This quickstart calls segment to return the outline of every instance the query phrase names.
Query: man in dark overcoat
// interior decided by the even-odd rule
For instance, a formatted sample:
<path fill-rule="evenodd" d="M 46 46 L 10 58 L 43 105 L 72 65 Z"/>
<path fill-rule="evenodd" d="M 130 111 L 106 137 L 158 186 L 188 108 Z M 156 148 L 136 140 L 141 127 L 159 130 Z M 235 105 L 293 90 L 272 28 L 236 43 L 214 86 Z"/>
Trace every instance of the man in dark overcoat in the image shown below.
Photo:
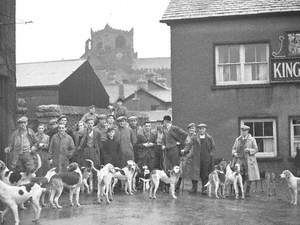
<path fill-rule="evenodd" d="M 184 145 L 186 138 L 188 134 L 182 129 L 172 124 L 171 118 L 169 115 L 165 115 L 163 119 L 163 134 L 164 132 L 163 139 L 163 144 L 162 148 L 165 152 L 164 154 L 165 168 L 163 168 L 167 171 L 170 170 L 176 165 L 180 165 L 180 146 Z M 180 186 L 181 182 L 181 177 L 178 181 L 176 188 L 178 190 Z"/>

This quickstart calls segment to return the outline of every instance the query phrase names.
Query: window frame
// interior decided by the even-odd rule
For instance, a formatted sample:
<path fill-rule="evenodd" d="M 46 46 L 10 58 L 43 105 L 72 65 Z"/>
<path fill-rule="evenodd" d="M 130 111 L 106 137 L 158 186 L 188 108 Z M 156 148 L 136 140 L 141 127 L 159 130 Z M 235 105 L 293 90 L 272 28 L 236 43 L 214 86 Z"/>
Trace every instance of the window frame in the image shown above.
<path fill-rule="evenodd" d="M 272 122 L 273 130 L 274 146 L 274 150 L 272 153 L 266 152 L 258 152 L 254 155 L 258 158 L 274 158 L 278 157 L 278 123 L 277 118 L 271 117 L 247 117 L 245 118 L 240 118 L 239 121 L 239 127 L 245 123 L 246 122 L 253 122 L 251 123 L 260 122 Z M 255 138 L 272 137 L 270 136 L 256 136 L 258 137 L 253 137 Z M 240 128 L 239 131 L 239 133 L 241 136 L 240 132 Z"/>
<path fill-rule="evenodd" d="M 230 42 L 216 43 L 213 44 L 213 52 L 214 72 L 214 76 L 213 78 L 214 82 L 214 86 L 218 87 L 237 86 L 258 85 L 266 85 L 270 84 L 271 58 L 271 52 L 270 41 L 265 41 L 261 40 L 263 41 L 247 42 L 240 42 L 234 43 Z M 245 65 L 253 64 L 254 63 L 245 62 L 245 45 L 252 45 L 255 44 L 266 44 L 267 48 L 266 50 L 267 56 L 266 54 L 267 64 L 267 77 L 266 75 L 267 80 L 260 80 L 244 81 L 244 77 Z M 216 50 L 220 46 L 232 46 L 236 45 L 240 46 L 239 54 L 240 56 L 240 63 L 228 63 L 228 65 L 231 65 L 236 64 L 240 65 L 241 75 L 241 80 L 243 81 L 219 81 L 218 77 L 220 76 L 218 70 L 220 64 L 218 63 L 219 61 L 219 51 Z M 259 62 L 257 62 L 257 64 L 262 64 Z M 242 48 L 240 47 L 243 46 Z"/>
<path fill-rule="evenodd" d="M 289 116 L 289 122 L 288 120 L 289 124 L 289 154 L 291 158 L 295 158 L 296 154 L 296 152 L 294 148 L 294 140 L 293 142 L 294 137 L 292 137 L 293 133 L 294 133 L 292 123 L 293 120 L 298 119 L 300 120 L 300 116 Z M 295 155 L 293 153 L 294 151 Z M 300 124 L 299 125 L 300 127 Z"/>

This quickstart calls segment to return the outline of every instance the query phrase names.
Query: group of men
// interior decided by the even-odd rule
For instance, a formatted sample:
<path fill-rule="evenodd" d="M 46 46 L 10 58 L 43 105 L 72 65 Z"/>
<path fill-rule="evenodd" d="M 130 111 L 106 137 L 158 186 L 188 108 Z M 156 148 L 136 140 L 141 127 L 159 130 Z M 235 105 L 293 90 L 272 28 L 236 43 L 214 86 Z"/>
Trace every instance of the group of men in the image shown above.
<path fill-rule="evenodd" d="M 88 111 L 78 123 L 76 131 L 69 128 L 68 119 L 65 115 L 61 115 L 57 120 L 50 120 L 47 131 L 45 125 L 39 124 L 37 134 L 27 127 L 28 119 L 24 116 L 17 120 L 18 129 L 12 134 L 9 145 L 5 150 L 6 153 L 10 153 L 10 165 L 11 169 L 23 171 L 29 173 L 35 170 L 36 164 L 34 155 L 39 154 L 42 160 L 42 167 L 40 171 L 40 175 L 44 175 L 51 166 L 56 167 L 60 171 L 65 171 L 68 165 L 71 161 L 75 161 L 81 164 L 86 164 L 85 158 L 93 160 L 96 166 L 100 167 L 101 164 L 111 163 L 116 166 L 121 167 L 125 166 L 128 160 L 134 160 L 141 167 L 146 164 L 150 169 L 163 169 L 167 171 L 171 170 L 175 165 L 180 165 L 182 158 L 185 162 L 183 168 L 183 177 L 192 180 L 192 188 L 191 193 L 197 193 L 198 181 L 201 181 L 202 187 L 202 194 L 206 193 L 204 186 L 207 183 L 209 174 L 213 169 L 215 150 L 215 144 L 213 138 L 206 132 L 207 128 L 207 124 L 201 123 L 198 125 L 192 123 L 187 126 L 187 131 L 177 126 L 173 125 L 171 117 L 167 115 L 163 117 L 162 124 L 153 129 L 152 125 L 149 121 L 139 124 L 137 116 L 131 116 L 127 118 L 127 111 L 126 107 L 122 106 L 122 101 L 119 99 L 116 108 L 109 107 L 109 115 L 102 114 L 98 115 L 95 111 L 95 106 L 90 106 Z M 245 135 L 235 141 L 233 156 L 237 158 L 245 158 L 244 150 L 244 141 Z M 251 141 L 251 146 L 256 146 L 253 139 L 248 135 Z M 178 190 L 182 179 L 181 178 L 180 178 L 177 185 Z M 241 130 L 249 130 L 247 126 Z"/>

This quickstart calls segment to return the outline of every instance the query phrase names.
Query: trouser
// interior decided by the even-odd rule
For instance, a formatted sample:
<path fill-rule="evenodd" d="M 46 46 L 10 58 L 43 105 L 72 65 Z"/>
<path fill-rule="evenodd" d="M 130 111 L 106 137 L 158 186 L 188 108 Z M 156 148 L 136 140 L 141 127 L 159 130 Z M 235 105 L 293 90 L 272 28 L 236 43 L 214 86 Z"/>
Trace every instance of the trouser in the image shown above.
<path fill-rule="evenodd" d="M 12 161 L 11 168 L 21 172 L 26 172 L 27 174 L 30 173 L 34 172 L 35 168 L 34 156 L 32 153 L 28 152 L 24 152 L 24 153 L 19 154 L 18 159 Z"/>
<path fill-rule="evenodd" d="M 165 150 L 165 170 L 172 170 L 175 165 L 179 166 L 180 164 L 180 160 L 179 151 L 177 146 L 173 147 L 170 148 L 166 149 Z"/>
<path fill-rule="evenodd" d="M 201 160 L 200 165 L 200 175 L 202 186 L 203 189 L 204 187 L 204 185 L 208 182 L 209 174 L 210 173 L 212 169 L 213 159 L 211 156 L 200 156 Z"/>

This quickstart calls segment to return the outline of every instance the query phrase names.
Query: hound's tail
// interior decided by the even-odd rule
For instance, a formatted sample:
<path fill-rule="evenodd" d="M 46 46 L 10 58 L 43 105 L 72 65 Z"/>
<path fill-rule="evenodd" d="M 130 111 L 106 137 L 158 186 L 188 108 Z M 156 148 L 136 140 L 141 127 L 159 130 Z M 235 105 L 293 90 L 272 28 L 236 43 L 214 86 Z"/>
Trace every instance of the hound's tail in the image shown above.
<path fill-rule="evenodd" d="M 209 180 L 204 186 L 205 187 L 209 186 L 211 184 Z"/>
<path fill-rule="evenodd" d="M 89 159 L 84 159 L 91 164 L 91 168 L 95 171 L 98 172 L 100 171 L 98 170 L 94 167 L 94 162 L 93 161 Z"/>

